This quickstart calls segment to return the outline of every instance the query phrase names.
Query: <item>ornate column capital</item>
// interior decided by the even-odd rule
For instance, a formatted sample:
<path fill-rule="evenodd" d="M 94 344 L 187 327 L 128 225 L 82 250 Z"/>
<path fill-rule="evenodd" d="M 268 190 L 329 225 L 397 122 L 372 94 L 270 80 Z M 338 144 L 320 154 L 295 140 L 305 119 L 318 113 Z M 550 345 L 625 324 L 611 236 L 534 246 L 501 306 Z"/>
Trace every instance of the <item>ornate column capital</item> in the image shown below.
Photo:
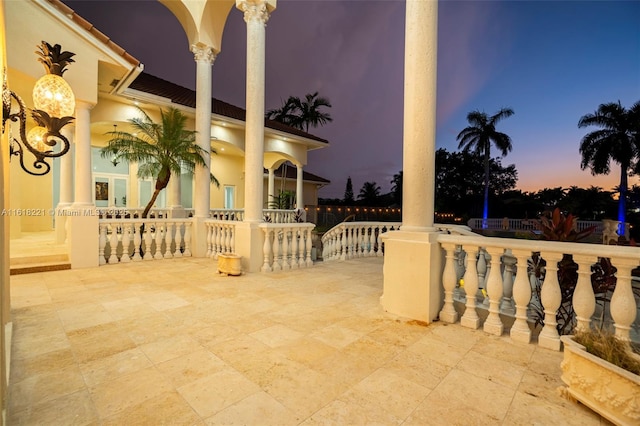
<path fill-rule="evenodd" d="M 194 58 L 197 63 L 202 61 L 207 63 L 212 64 L 217 56 L 212 47 L 204 45 L 198 44 L 193 44 L 190 48 L 191 52 L 194 54 Z"/>
<path fill-rule="evenodd" d="M 253 22 L 258 22 L 265 26 L 270 16 L 270 13 L 267 7 L 267 3 L 264 1 L 253 2 L 251 1 L 242 1 L 237 3 L 237 5 L 240 10 L 244 12 L 244 20 L 246 23 Z"/>

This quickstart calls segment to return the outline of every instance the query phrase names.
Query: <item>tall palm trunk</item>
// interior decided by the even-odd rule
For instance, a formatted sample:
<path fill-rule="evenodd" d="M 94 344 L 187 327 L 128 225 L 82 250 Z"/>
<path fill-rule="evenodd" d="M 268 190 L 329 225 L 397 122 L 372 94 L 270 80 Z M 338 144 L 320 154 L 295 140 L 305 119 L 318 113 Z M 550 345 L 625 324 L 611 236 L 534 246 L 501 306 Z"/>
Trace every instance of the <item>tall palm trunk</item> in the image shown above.
<path fill-rule="evenodd" d="M 147 218 L 148 214 L 150 210 L 154 204 L 161 190 L 167 187 L 170 179 L 171 174 L 168 168 L 163 167 L 158 176 L 155 186 L 155 190 L 149 202 L 145 208 L 142 214 L 142 218 Z"/>

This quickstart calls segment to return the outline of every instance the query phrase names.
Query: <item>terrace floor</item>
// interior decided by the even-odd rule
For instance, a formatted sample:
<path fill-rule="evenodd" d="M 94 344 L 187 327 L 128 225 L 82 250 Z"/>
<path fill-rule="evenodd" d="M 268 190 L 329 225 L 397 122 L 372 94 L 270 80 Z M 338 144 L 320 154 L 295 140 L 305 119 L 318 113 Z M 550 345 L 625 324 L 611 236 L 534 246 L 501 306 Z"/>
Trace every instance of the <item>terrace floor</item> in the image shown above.
<path fill-rule="evenodd" d="M 435 323 L 429 326 L 393 317 L 382 310 L 379 301 L 382 290 L 382 258 L 365 258 L 345 262 L 319 263 L 312 268 L 271 274 L 248 274 L 237 277 L 219 276 L 213 260 L 187 258 L 103 266 L 96 268 L 11 276 L 13 334 L 7 420 L 9 425 L 66 425 L 205 424 L 284 425 L 351 424 L 456 425 L 483 424 L 525 425 L 534 424 L 596 425 L 609 424 L 584 406 L 560 397 L 560 365 L 562 354 L 453 325 Z"/>

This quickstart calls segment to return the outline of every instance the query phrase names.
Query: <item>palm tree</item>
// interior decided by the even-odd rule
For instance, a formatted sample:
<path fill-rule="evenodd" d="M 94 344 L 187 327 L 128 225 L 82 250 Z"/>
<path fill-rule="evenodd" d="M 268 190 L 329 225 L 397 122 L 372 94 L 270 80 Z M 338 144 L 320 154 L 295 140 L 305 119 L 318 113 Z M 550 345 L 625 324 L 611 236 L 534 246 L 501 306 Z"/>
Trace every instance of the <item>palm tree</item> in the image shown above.
<path fill-rule="evenodd" d="M 500 151 L 502 156 L 506 156 L 512 149 L 511 139 L 507 134 L 499 132 L 495 128 L 497 123 L 501 120 L 512 116 L 515 112 L 510 108 L 503 108 L 495 114 L 490 117 L 484 112 L 476 110 L 471 112 L 467 115 L 467 119 L 470 125 L 461 131 L 457 136 L 459 143 L 458 149 L 463 149 L 466 151 L 473 151 L 478 154 L 483 155 L 484 165 L 484 194 L 483 219 L 487 219 L 488 215 L 489 176 L 490 166 L 490 151 L 492 142 Z"/>
<path fill-rule="evenodd" d="M 329 113 L 319 110 L 323 107 L 331 108 L 331 103 L 327 98 L 319 97 L 319 92 L 314 93 L 306 95 L 304 100 L 293 96 L 289 97 L 282 107 L 267 111 L 265 115 L 267 119 L 278 121 L 298 129 L 308 132 L 309 126 L 316 127 L 321 126 L 333 120 Z"/>
<path fill-rule="evenodd" d="M 635 103 L 630 109 L 625 109 L 618 100 L 618 103 L 611 103 L 601 104 L 595 112 L 582 116 L 578 123 L 578 127 L 597 126 L 601 128 L 585 135 L 582 139 L 579 150 L 582 156 L 581 169 L 590 168 L 593 175 L 609 173 L 611 160 L 619 164 L 621 170 L 619 190 L 618 219 L 623 227 L 626 217 L 626 203 L 628 184 L 628 173 L 639 172 L 638 158 L 640 151 L 640 101 Z"/>
<path fill-rule="evenodd" d="M 114 161 L 122 159 L 139 164 L 138 173 L 139 178 L 156 177 L 155 189 L 153 194 L 142 214 L 142 218 L 146 218 L 158 195 L 168 185 L 172 173 L 180 174 L 182 167 L 193 173 L 196 165 L 206 166 L 205 159 L 206 151 L 194 143 L 196 131 L 186 130 L 185 125 L 187 117 L 178 109 L 171 107 L 166 112 L 160 109 L 161 123 L 155 123 L 146 112 L 139 108 L 142 117 L 133 118 L 129 120 L 133 129 L 134 133 L 115 131 L 106 134 L 112 137 L 101 151 L 102 158 L 114 158 Z M 217 179 L 211 174 L 211 181 L 219 186 Z"/>
<path fill-rule="evenodd" d="M 364 204 L 369 205 L 373 205 L 377 204 L 378 198 L 380 195 L 381 187 L 375 182 L 365 182 L 360 190 L 358 197 Z"/>

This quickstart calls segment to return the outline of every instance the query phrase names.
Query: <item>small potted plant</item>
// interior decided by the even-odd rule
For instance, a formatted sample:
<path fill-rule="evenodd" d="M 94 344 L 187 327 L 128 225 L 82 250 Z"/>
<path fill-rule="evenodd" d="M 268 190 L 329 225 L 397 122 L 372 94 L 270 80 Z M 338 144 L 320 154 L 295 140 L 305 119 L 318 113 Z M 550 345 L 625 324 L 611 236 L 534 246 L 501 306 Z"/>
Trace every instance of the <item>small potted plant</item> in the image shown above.
<path fill-rule="evenodd" d="M 640 356 L 631 344 L 618 339 L 611 331 L 596 330 L 581 331 L 572 336 L 560 336 L 564 346 L 564 358 L 561 365 L 562 371 L 561 379 L 567 386 L 563 392 L 584 404 L 605 418 L 618 425 L 640 425 Z"/>

